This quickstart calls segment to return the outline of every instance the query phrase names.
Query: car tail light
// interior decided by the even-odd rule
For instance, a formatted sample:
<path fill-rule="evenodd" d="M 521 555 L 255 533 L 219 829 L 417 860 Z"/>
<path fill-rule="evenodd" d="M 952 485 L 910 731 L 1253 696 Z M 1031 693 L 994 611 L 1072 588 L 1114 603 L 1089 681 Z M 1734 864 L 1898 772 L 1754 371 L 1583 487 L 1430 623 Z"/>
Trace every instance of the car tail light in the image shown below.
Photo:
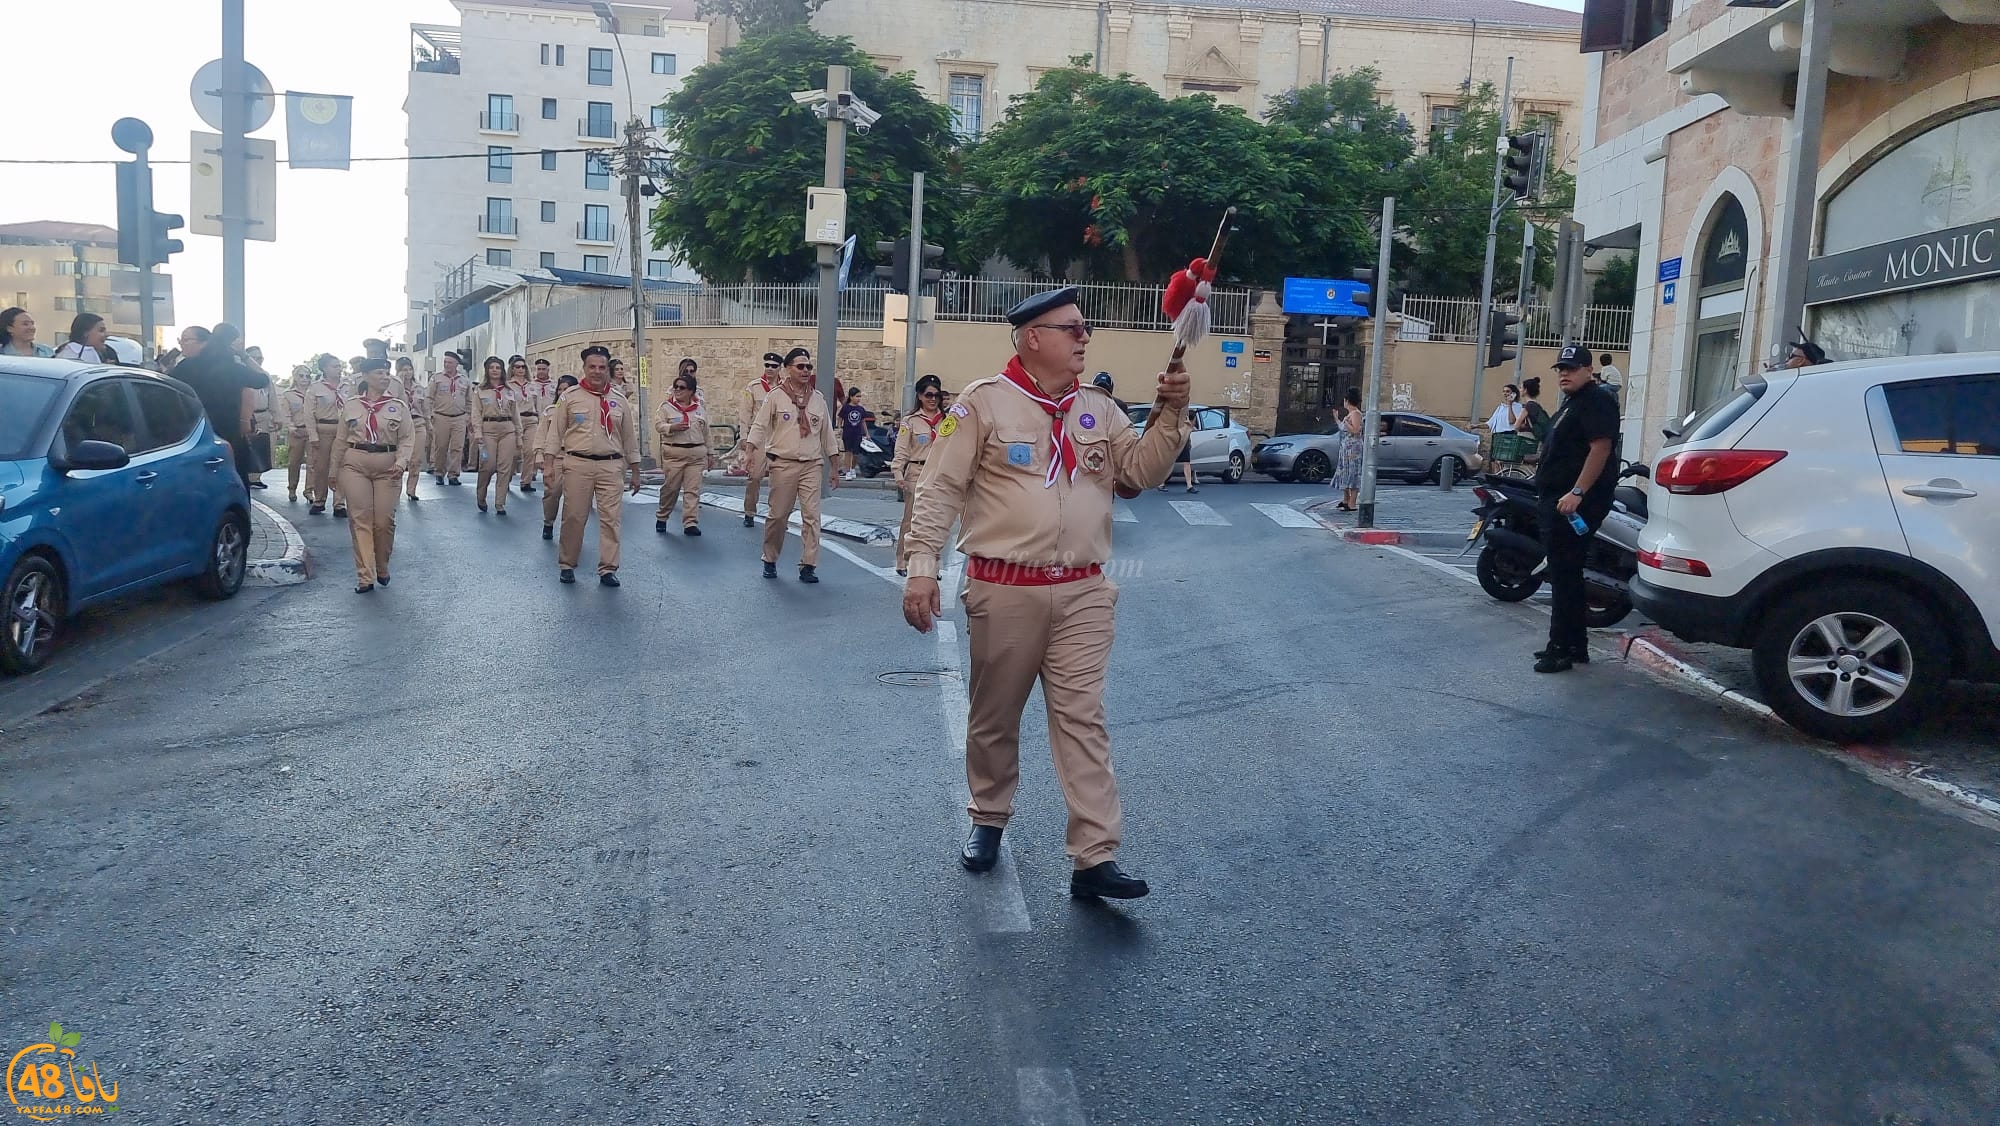
<path fill-rule="evenodd" d="M 1712 577 L 1709 567 L 1702 561 L 1667 555 L 1657 552 L 1641 550 L 1637 556 L 1638 562 L 1643 565 L 1669 572 L 1699 577 Z"/>
<path fill-rule="evenodd" d="M 1755 450 L 1708 450 L 1675 454 L 1663 460 L 1654 472 L 1653 480 L 1671 493 L 1679 495 L 1709 495 L 1724 492 L 1746 482 L 1786 457 L 1787 452 Z"/>

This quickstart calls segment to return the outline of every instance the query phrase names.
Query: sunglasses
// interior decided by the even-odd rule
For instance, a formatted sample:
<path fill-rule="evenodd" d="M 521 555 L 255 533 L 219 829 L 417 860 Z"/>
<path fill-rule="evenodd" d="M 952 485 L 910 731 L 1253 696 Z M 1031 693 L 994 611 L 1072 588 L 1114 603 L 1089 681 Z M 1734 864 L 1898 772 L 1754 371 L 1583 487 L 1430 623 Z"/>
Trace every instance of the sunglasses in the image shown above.
<path fill-rule="evenodd" d="M 1072 323 L 1051 323 L 1028 326 L 1032 329 L 1054 329 L 1064 331 L 1079 341 L 1089 340 L 1094 331 L 1093 326 L 1086 322 L 1076 322 Z"/>
<path fill-rule="evenodd" d="M 672 389 L 678 391 L 693 389 L 688 384 L 677 382 L 672 385 Z"/>
<path fill-rule="evenodd" d="M 920 393 L 919 397 L 925 399 L 934 399 L 939 397 L 939 392 L 927 390 Z"/>
<path fill-rule="evenodd" d="M 815 370 L 815 365 L 810 362 L 800 362 L 793 365 L 797 370 L 810 372 Z"/>

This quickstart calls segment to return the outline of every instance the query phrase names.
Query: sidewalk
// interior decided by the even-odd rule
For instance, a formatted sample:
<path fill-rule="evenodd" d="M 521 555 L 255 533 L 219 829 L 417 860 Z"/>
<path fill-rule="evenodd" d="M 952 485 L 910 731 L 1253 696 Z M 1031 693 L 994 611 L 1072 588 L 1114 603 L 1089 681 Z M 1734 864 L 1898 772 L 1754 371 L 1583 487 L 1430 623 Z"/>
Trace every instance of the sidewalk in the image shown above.
<path fill-rule="evenodd" d="M 251 528 L 245 583 L 273 586 L 291 585 L 304 582 L 310 577 L 309 557 L 304 543 L 296 529 L 287 519 L 262 502 L 252 499 Z"/>

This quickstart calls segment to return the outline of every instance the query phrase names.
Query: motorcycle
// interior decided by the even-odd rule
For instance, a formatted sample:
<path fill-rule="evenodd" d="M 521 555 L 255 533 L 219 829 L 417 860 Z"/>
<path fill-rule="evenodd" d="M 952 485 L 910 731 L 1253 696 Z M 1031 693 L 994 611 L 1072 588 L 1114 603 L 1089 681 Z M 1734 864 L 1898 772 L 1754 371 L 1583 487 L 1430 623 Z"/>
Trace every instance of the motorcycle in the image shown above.
<path fill-rule="evenodd" d="M 1519 602 L 1533 596 L 1543 585 L 1546 562 L 1540 524 L 1539 494 L 1531 481 L 1486 476 L 1473 492 L 1481 504 L 1466 547 L 1485 541 L 1475 569 L 1479 583 L 1490 596 L 1502 602 Z M 1632 611 L 1629 583 L 1637 574 L 1637 542 L 1647 518 L 1647 496 L 1640 487 L 1624 484 L 1627 479 L 1651 477 L 1645 464 L 1631 464 L 1620 472 L 1611 510 L 1588 546 L 1585 559 L 1586 625 L 1604 629 L 1623 621 Z"/>

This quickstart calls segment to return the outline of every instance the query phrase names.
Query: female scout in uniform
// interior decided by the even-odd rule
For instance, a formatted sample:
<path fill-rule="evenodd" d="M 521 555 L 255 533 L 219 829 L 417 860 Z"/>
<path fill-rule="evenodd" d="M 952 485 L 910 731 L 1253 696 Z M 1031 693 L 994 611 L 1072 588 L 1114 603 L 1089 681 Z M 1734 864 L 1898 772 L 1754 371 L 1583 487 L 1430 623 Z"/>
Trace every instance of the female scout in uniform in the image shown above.
<path fill-rule="evenodd" d="M 430 446 L 430 404 L 427 389 L 419 385 L 413 362 L 408 356 L 395 360 L 396 373 L 405 392 L 404 401 L 409 408 L 413 425 L 414 447 L 408 459 L 405 487 L 406 497 L 413 502 L 419 500 L 416 488 L 425 464 Z"/>
<path fill-rule="evenodd" d="M 338 357 L 323 352 L 317 359 L 320 379 L 310 387 L 308 407 L 311 427 L 309 431 L 310 459 L 306 492 L 311 503 L 308 514 L 322 514 L 331 500 L 336 518 L 347 516 L 346 506 L 335 494 L 333 479 L 339 467 L 333 456 L 333 445 L 348 399 L 341 380 L 342 363 Z"/>
<path fill-rule="evenodd" d="M 496 356 L 490 356 L 484 361 L 482 378 L 473 395 L 472 408 L 479 427 L 477 432 L 478 464 L 476 487 L 476 501 L 479 512 L 487 512 L 487 493 L 490 482 L 498 481 L 495 506 L 499 515 L 505 515 L 514 458 L 520 436 L 519 402 L 507 386 L 504 363 Z"/>
<path fill-rule="evenodd" d="M 673 382 L 670 394 L 659 406 L 654 421 L 660 444 L 660 462 L 664 475 L 656 517 L 656 533 L 664 533 L 676 500 L 681 504 L 684 535 L 701 536 L 698 524 L 702 479 L 711 459 L 709 452 L 709 424 L 697 392 L 698 380 L 689 367 L 686 360 Z"/>
<path fill-rule="evenodd" d="M 515 457 L 508 463 L 509 480 L 518 475 L 524 494 L 532 494 L 533 489 L 529 482 L 533 472 L 530 449 L 532 430 L 538 425 L 541 411 L 534 401 L 534 392 L 530 385 L 528 364 L 524 356 L 517 354 L 509 358 L 507 389 L 514 400 L 519 429 L 517 435 Z M 501 490 L 504 495 L 507 487 L 503 485 Z"/>
<path fill-rule="evenodd" d="M 279 397 L 279 415 L 287 437 L 287 468 L 288 500 L 296 503 L 302 472 L 306 467 L 313 421 L 310 411 L 309 389 L 312 379 L 311 366 L 302 364 L 293 368 L 291 384 Z"/>
<path fill-rule="evenodd" d="M 891 468 L 893 478 L 903 493 L 904 506 L 897 546 L 897 574 L 907 577 L 910 526 L 915 504 L 917 484 L 926 463 L 931 443 L 935 441 L 943 416 L 939 403 L 942 396 L 941 381 L 935 375 L 926 375 L 917 382 L 917 402 L 914 411 L 902 421 L 896 442 Z"/>
<path fill-rule="evenodd" d="M 548 400 L 538 426 L 534 428 L 530 451 L 536 465 L 541 468 L 544 483 L 542 506 L 544 521 L 542 536 L 543 540 L 552 540 L 562 501 L 562 462 L 558 440 L 560 421 L 554 406 L 563 391 L 578 385 L 577 377 L 564 375 L 555 381 L 555 391 Z"/>
<path fill-rule="evenodd" d="M 386 359 L 364 358 L 357 397 L 347 401 L 333 440 L 335 458 L 339 466 L 340 489 L 352 508 L 350 530 L 357 573 L 357 593 L 367 593 L 390 582 L 388 567 L 394 544 L 395 508 L 408 463 L 414 452 L 415 430 L 409 407 L 403 400 L 386 397 L 389 365 Z"/>

